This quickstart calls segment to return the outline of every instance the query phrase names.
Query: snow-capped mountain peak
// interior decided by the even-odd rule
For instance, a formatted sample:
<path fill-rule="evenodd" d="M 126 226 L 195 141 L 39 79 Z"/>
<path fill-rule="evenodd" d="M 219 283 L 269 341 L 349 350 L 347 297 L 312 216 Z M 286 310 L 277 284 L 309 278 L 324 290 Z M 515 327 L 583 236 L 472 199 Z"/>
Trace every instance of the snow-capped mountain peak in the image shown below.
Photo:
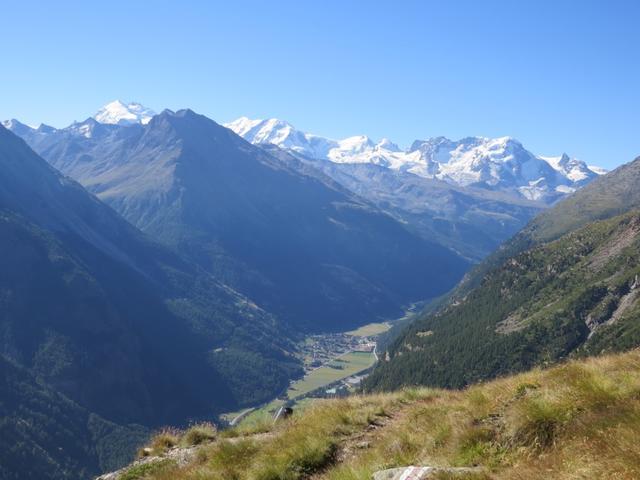
<path fill-rule="evenodd" d="M 609 170 L 599 166 L 593 165 L 588 165 L 588 168 L 592 171 L 599 175 L 604 175 L 608 173 L 610 171 Z"/>
<path fill-rule="evenodd" d="M 394 152 L 400 152 L 401 150 L 397 144 L 393 143 L 390 139 L 386 138 L 384 138 L 376 144 L 376 149 L 382 150 L 386 150 Z"/>
<path fill-rule="evenodd" d="M 15 119 L 6 120 L 1 122 L 2 126 L 7 129 L 20 136 L 28 133 L 28 132 L 36 130 L 34 127 L 25 124 Z"/>
<path fill-rule="evenodd" d="M 596 167 L 591 167 L 582 161 L 571 157 L 564 152 L 561 156 L 555 157 L 540 157 L 548 163 L 554 169 L 573 182 L 580 186 L 591 180 L 594 176 L 606 173 L 606 170 Z"/>
<path fill-rule="evenodd" d="M 93 117 L 98 123 L 109 124 L 125 125 L 138 123 L 147 124 L 156 113 L 152 110 L 147 108 L 140 104 L 134 102 L 126 104 L 119 100 L 115 100 L 102 107 Z"/>
<path fill-rule="evenodd" d="M 232 130 L 252 143 L 276 143 L 281 144 L 286 141 L 288 137 L 295 133 L 293 126 L 284 121 L 276 119 L 262 119 L 252 120 L 246 117 L 242 117 L 224 126 Z"/>
<path fill-rule="evenodd" d="M 602 173 L 602 169 L 588 167 L 584 162 L 564 154 L 558 157 L 542 157 L 529 152 L 517 139 L 507 136 L 495 138 L 477 137 L 467 137 L 455 142 L 445 137 L 436 137 L 414 142 L 409 149 L 403 150 L 386 138 L 377 142 L 364 135 L 349 137 L 342 140 L 334 140 L 296 130 L 291 124 L 277 119 L 256 120 L 244 117 L 224 125 L 254 144 L 272 144 L 311 159 L 326 160 L 339 164 L 371 164 L 426 178 L 441 180 L 454 185 L 508 191 L 530 200 L 550 203 L 581 186 Z"/>
<path fill-rule="evenodd" d="M 343 140 L 339 141 L 339 145 L 344 152 L 349 152 L 353 154 L 361 153 L 375 148 L 376 143 L 371 140 L 368 136 L 364 135 L 357 136 L 349 137 Z"/>
<path fill-rule="evenodd" d="M 234 121 L 223 125 L 253 144 L 273 144 L 301 155 L 313 158 L 325 158 L 331 149 L 337 146 L 336 141 L 302 132 L 296 129 L 292 125 L 285 121 L 273 118 L 269 119 L 257 119 L 253 120 L 246 117 L 241 117 Z"/>

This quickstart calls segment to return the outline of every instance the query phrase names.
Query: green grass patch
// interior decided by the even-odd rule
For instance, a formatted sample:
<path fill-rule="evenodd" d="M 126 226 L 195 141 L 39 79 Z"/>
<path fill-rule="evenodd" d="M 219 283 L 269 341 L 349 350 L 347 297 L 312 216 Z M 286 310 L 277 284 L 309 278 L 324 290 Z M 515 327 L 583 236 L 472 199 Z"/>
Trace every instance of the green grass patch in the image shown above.
<path fill-rule="evenodd" d="M 380 323 L 373 323 L 362 326 L 355 330 L 345 333 L 348 335 L 360 337 L 376 336 L 386 332 L 391 329 L 391 324 L 387 322 Z"/>
<path fill-rule="evenodd" d="M 166 460 L 136 465 L 130 468 L 121 476 L 119 480 L 138 480 L 153 475 L 159 474 L 175 467 L 176 465 L 174 461 L 166 459 Z"/>
<path fill-rule="evenodd" d="M 289 398 L 292 399 L 302 396 L 319 388 L 325 386 L 363 371 L 372 366 L 375 362 L 375 356 L 370 352 L 352 352 L 339 357 L 340 363 L 332 362 L 326 366 L 321 367 L 313 371 L 300 380 L 294 383 L 289 389 L 287 393 Z M 334 366 L 339 364 L 340 368 Z"/>

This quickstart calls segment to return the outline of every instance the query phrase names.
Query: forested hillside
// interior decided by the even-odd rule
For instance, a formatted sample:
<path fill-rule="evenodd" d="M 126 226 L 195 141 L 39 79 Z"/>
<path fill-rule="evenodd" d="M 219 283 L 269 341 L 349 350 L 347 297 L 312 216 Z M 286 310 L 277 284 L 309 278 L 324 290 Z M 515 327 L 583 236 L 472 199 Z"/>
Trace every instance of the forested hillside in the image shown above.
<path fill-rule="evenodd" d="M 593 221 L 637 207 L 638 201 L 640 161 L 636 160 L 601 178 L 537 218 L 501 250 L 475 270 L 442 308 L 419 319 L 389 346 L 388 352 L 367 383 L 367 389 L 392 389 L 408 383 L 458 387 L 499 375 L 555 362 L 566 357 L 611 350 L 623 350 L 640 344 L 639 313 L 636 290 L 640 271 L 640 218 L 637 210 L 605 220 Z"/>
<path fill-rule="evenodd" d="M 119 451 L 119 441 L 98 453 L 101 425 L 91 419 L 103 417 L 111 430 L 123 430 L 119 425 L 134 423 L 152 427 L 167 423 L 182 424 L 194 418 L 213 417 L 219 411 L 273 398 L 301 368 L 292 354 L 295 333 L 250 301 L 183 257 L 148 238 L 72 180 L 59 174 L 17 137 L 0 126 L 0 360 L 4 371 L 0 407 L 6 442 L 13 442 L 11 459 L 29 466 L 36 477 L 59 468 L 53 478 L 83 478 L 123 460 L 123 452 L 131 453 L 131 444 Z"/>
<path fill-rule="evenodd" d="M 116 468 L 132 460 L 135 448 L 149 437 L 150 430 L 139 425 L 118 425 L 90 412 L 34 378 L 27 370 L 0 356 L 0 478 L 8 480 L 20 478 L 47 478 L 58 480 L 89 478 L 103 471 Z"/>

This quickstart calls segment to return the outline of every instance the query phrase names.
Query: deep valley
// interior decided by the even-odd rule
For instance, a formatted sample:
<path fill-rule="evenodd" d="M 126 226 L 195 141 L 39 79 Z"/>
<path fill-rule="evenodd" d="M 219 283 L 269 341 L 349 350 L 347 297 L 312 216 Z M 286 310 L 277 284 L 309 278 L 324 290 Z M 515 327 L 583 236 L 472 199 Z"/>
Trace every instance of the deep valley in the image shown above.
<path fill-rule="evenodd" d="M 94 2 L 2 2 L 0 25 L 3 40 L 0 88 L 0 480 L 639 480 L 640 472 L 640 146 L 638 139 L 640 56 L 640 2 L 566 1 L 277 1 Z"/>

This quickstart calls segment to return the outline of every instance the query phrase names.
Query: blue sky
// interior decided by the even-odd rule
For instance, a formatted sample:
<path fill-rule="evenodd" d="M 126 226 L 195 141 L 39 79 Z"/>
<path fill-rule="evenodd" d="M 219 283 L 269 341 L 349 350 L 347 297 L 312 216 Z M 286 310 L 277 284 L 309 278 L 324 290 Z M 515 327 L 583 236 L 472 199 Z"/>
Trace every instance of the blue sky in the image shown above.
<path fill-rule="evenodd" d="M 34 124 L 44 122 L 58 127 L 86 118 L 106 102 L 117 99 L 138 101 L 154 109 L 189 107 L 222 123 L 240 116 L 284 118 L 301 129 L 334 138 L 364 133 L 376 139 L 385 136 L 406 147 L 415 138 L 443 135 L 456 139 L 467 135 L 514 136 L 536 153 L 550 155 L 565 151 L 588 162 L 610 168 L 640 155 L 640 34 L 640 2 L 628 1 L 386 1 L 182 1 L 36 2 L 3 2 L 0 25 L 3 41 L 0 82 L 0 119 L 15 118 Z"/>

